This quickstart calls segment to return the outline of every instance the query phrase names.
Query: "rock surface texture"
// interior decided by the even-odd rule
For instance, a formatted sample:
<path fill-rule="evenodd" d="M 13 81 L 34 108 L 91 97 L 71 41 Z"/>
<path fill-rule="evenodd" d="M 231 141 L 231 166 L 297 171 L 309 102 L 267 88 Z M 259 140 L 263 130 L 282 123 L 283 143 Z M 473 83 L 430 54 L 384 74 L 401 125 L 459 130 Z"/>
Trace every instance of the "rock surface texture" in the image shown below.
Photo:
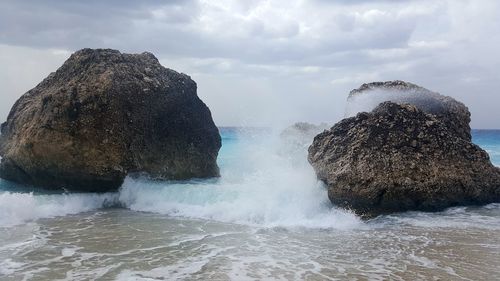
<path fill-rule="evenodd" d="M 118 189 L 128 173 L 146 173 L 155 178 L 176 180 L 194 178 L 214 177 L 220 175 L 216 161 L 221 142 L 219 132 L 213 121 L 208 107 L 198 98 L 196 83 L 188 76 L 163 67 L 152 53 L 132 54 L 123 54 L 116 50 L 104 49 L 83 49 L 75 53 L 55 72 L 51 74 L 37 86 L 22 96 L 13 106 L 6 122 L 1 126 L 0 153 L 3 159 L 0 165 L 0 177 L 13 181 L 56 189 L 61 188 L 88 191 L 104 191 Z"/>
<path fill-rule="evenodd" d="M 327 184 L 329 198 L 334 204 L 351 209 L 360 214 L 371 215 L 410 210 L 438 211 L 448 207 L 462 205 L 475 205 L 500 202 L 500 169 L 492 165 L 486 152 L 470 141 L 469 114 L 467 108 L 460 103 L 445 97 L 439 97 L 435 103 L 441 106 L 442 111 L 427 110 L 420 104 L 415 105 L 386 102 L 381 103 L 371 112 L 362 112 L 353 117 L 342 120 L 329 130 L 317 135 L 309 149 L 309 161 L 313 166 L 319 178 Z"/>

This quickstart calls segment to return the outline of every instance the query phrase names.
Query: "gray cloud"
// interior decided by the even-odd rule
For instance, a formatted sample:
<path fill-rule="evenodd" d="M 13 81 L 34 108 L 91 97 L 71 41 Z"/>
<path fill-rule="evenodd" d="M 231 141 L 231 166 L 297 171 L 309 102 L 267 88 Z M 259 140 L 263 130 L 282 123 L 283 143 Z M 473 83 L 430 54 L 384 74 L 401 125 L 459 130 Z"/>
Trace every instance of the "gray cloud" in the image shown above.
<path fill-rule="evenodd" d="M 135 50 L 141 50 L 146 46 L 161 53 L 204 58 L 209 57 L 225 57 L 253 62 L 298 62 L 302 60 L 341 51 L 376 48 L 400 47 L 405 45 L 415 25 L 413 20 L 405 17 L 368 11 L 364 14 L 345 13 L 345 8 L 336 12 L 327 13 L 318 20 L 309 18 L 315 7 L 305 4 L 296 7 L 297 12 L 287 17 L 283 17 L 280 8 L 285 8 L 289 5 L 277 5 L 276 10 L 269 8 L 261 15 L 252 15 L 252 9 L 258 10 L 260 2 L 233 2 L 229 10 L 223 5 L 206 4 L 217 2 L 212 1 L 202 4 L 191 1 L 89 1 L 17 1 L 9 0 L 4 3 L 0 13 L 0 41 L 5 44 L 39 47 L 50 47 L 76 49 L 86 46 L 113 46 Z M 169 3 L 162 6 L 158 3 Z M 303 30 L 310 28 L 309 32 Z"/>
<path fill-rule="evenodd" d="M 128 52 L 151 51 L 159 57 L 164 65 L 192 75 L 198 83 L 200 94 L 211 108 L 219 125 L 265 125 L 273 120 L 283 123 L 301 120 L 333 122 L 342 116 L 347 92 L 362 83 L 377 80 L 405 79 L 466 101 L 473 114 L 473 126 L 478 127 L 498 127 L 499 114 L 490 105 L 500 101 L 494 87 L 499 78 L 496 67 L 500 61 L 497 51 L 500 41 L 500 3 L 493 1 L 454 1 L 448 0 L 428 1 L 392 1 L 388 0 L 370 1 L 298 1 L 231 1 L 227 0 L 149 1 L 81 1 L 73 0 L 25 1 L 3 0 L 0 4 L 0 63 L 4 68 L 0 69 L 1 95 L 0 117 L 4 118 L 6 109 L 13 100 L 59 65 L 70 52 L 85 47 L 109 47 Z M 23 72 L 21 67 L 37 64 L 39 71 Z M 11 79 L 14 74 L 21 76 L 17 81 Z M 493 110 L 486 114 L 485 108 Z"/>

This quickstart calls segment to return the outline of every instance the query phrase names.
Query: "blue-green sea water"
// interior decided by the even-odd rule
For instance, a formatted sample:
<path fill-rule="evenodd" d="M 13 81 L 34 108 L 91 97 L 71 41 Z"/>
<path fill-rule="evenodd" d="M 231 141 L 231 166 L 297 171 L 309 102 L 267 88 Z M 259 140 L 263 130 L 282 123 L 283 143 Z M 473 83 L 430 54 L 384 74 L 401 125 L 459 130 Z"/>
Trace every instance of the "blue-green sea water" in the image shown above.
<path fill-rule="evenodd" d="M 473 142 L 478 145 L 482 148 L 487 151 L 493 164 L 500 167 L 500 130 L 472 130 Z"/>
<path fill-rule="evenodd" d="M 353 214 L 332 206 L 328 200 L 324 186 L 318 181 L 306 158 L 306 147 L 288 147 L 276 131 L 263 129 L 220 128 L 223 144 L 219 157 L 222 178 L 181 182 L 162 182 L 128 178 L 118 192 L 101 194 L 49 192 L 0 180 L 0 280 L 331 280 L 496 280 L 500 274 L 500 203 L 480 207 L 458 207 L 435 213 L 410 212 L 379 217 L 365 222 Z M 500 131 L 473 130 L 473 141 L 487 151 L 495 165 L 500 166 Z"/>

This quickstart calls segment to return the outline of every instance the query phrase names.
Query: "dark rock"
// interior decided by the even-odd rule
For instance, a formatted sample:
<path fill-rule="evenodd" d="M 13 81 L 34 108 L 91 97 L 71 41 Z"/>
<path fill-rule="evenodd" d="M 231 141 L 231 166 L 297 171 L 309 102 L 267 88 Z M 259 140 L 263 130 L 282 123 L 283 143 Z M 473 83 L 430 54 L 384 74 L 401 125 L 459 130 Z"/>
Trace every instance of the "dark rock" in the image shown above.
<path fill-rule="evenodd" d="M 181 179 L 214 177 L 219 175 L 216 159 L 221 145 L 220 136 L 208 108 L 198 97 L 196 83 L 188 76 L 163 67 L 152 53 L 132 54 L 123 54 L 116 50 L 104 49 L 83 49 L 73 54 L 56 72 L 51 74 L 37 86 L 25 94 L 16 102 L 1 129 L 0 144 L 0 154 L 3 158 L 0 167 L 0 176 L 8 180 L 52 188 L 63 188 L 88 191 L 101 191 L 118 189 L 127 174 L 146 173 L 155 178 L 164 179 Z"/>
<path fill-rule="evenodd" d="M 369 215 L 399 211 L 414 210 L 435 211 L 458 205 L 476 205 L 500 201 L 500 169 L 492 165 L 486 152 L 471 142 L 469 138 L 455 129 L 457 125 L 451 120 L 458 120 L 457 116 L 451 117 L 431 114 L 412 105 L 384 102 L 369 113 L 363 112 L 339 122 L 330 129 L 316 136 L 309 150 L 309 160 L 319 177 L 328 187 L 328 196 L 334 204 L 351 209 L 360 214 Z M 468 123 L 463 132 L 470 130 Z M 466 119 L 459 122 L 465 123 Z"/>
<path fill-rule="evenodd" d="M 387 101 L 391 101 L 400 104 L 412 104 L 424 112 L 433 114 L 442 119 L 447 118 L 446 122 L 450 130 L 453 130 L 464 138 L 471 140 L 471 136 L 469 124 L 470 122 L 470 113 L 467 107 L 462 103 L 450 97 L 441 95 L 414 84 L 407 82 L 396 80 L 397 81 L 375 82 L 364 84 L 359 88 L 351 91 L 348 98 L 346 117 L 352 117 L 357 113 L 363 111 L 369 112 L 382 102 Z"/>

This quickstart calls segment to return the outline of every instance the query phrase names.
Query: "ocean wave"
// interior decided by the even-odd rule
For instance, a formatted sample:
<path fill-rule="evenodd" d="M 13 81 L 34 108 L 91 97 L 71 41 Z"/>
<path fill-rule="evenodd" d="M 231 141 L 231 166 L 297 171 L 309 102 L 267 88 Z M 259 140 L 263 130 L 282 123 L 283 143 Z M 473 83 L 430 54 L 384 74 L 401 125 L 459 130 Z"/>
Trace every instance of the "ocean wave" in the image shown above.
<path fill-rule="evenodd" d="M 168 182 L 154 181 L 142 178 L 127 178 L 119 191 L 115 193 L 97 194 L 40 194 L 14 188 L 6 188 L 5 183 L 0 182 L 0 227 L 7 227 L 43 218 L 48 218 L 89 211 L 105 207 L 122 207 L 136 211 L 157 213 L 175 217 L 212 220 L 224 222 L 267 227 L 295 227 L 348 229 L 372 227 L 380 222 L 387 223 L 407 224 L 424 227 L 448 226 L 453 227 L 471 227 L 479 221 L 500 229 L 497 218 L 500 207 L 493 205 L 481 208 L 451 209 L 445 212 L 432 214 L 415 212 L 385 216 L 368 224 L 350 212 L 333 207 L 328 199 L 326 188 L 318 181 L 312 168 L 307 162 L 304 151 L 290 151 L 279 137 L 268 132 L 258 136 L 255 130 L 250 132 L 238 131 L 231 131 L 232 137 L 224 142 L 219 159 L 222 177 L 218 179 L 177 182 Z"/>
<path fill-rule="evenodd" d="M 379 217 L 374 220 L 375 223 L 379 223 L 379 226 L 390 224 L 393 225 L 404 225 L 422 228 L 430 228 L 434 229 L 439 228 L 470 229 L 477 229 L 500 230 L 500 204 L 496 203 L 480 207 L 476 206 L 464 207 L 455 207 L 449 208 L 441 212 L 418 212 L 414 211 L 397 214 L 388 215 Z"/>
<path fill-rule="evenodd" d="M 7 191 L 0 194 L 0 227 L 8 227 L 42 218 L 48 218 L 84 212 L 93 210 L 117 203 L 118 194 L 114 193 L 98 194 L 62 194 L 36 195 L 32 192 L 28 193 L 12 192 Z"/>
<path fill-rule="evenodd" d="M 178 182 L 165 182 L 127 178 L 118 193 L 100 195 L 94 194 L 34 195 L 30 193 L 19 193 L 7 192 L 0 195 L 0 211 L 4 214 L 1 218 L 0 225 L 10 225 L 40 218 L 77 213 L 103 207 L 109 200 L 120 206 L 136 211 L 151 212 L 178 217 L 198 219 L 207 219 L 224 222 L 271 227 L 279 226 L 292 227 L 338 228 L 342 229 L 363 226 L 362 221 L 352 213 L 332 207 L 328 199 L 326 189 L 317 179 L 312 167 L 308 164 L 303 151 L 284 155 L 280 152 L 284 145 L 278 134 L 272 134 L 268 131 L 261 132 L 254 130 L 248 132 L 239 130 L 230 132 L 237 137 L 225 141 L 219 160 L 222 177 L 219 179 Z"/>
<path fill-rule="evenodd" d="M 239 183 L 222 181 L 208 184 L 186 183 L 170 184 L 134 179 L 127 179 L 120 192 L 119 200 L 123 205 L 132 210 L 159 213 L 171 216 L 188 218 L 203 219 L 257 226 L 272 227 L 302 227 L 348 229 L 363 226 L 362 221 L 352 213 L 332 207 L 327 198 L 326 191 L 319 183 L 314 184 L 301 182 L 299 178 L 290 177 L 287 182 L 277 181 L 266 183 L 260 182 L 256 179 Z"/>

